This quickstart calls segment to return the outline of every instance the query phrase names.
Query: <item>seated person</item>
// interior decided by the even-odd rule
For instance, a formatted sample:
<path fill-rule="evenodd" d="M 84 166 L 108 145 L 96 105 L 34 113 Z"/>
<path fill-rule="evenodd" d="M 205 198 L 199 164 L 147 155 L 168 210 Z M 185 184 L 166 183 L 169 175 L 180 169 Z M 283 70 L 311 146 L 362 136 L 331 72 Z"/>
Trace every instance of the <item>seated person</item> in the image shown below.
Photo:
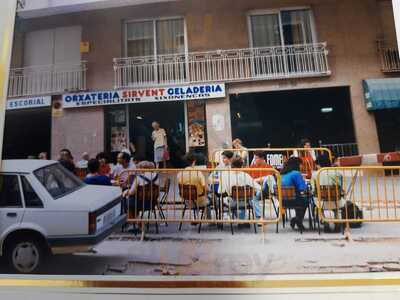
<path fill-rule="evenodd" d="M 307 175 L 307 179 L 311 179 L 312 173 L 312 172 L 315 168 L 315 165 L 316 155 L 314 150 L 309 150 L 312 148 L 311 145 L 311 141 L 308 139 L 302 139 L 299 146 L 300 148 L 304 148 L 304 150 L 300 151 L 294 151 L 293 156 L 301 158 L 302 163 L 301 166 L 301 172 Z"/>
<path fill-rule="evenodd" d="M 148 171 L 142 173 L 138 173 L 133 176 L 133 181 L 131 185 L 123 194 L 123 196 L 129 198 L 129 207 L 134 208 L 135 216 L 136 216 L 137 211 L 146 210 L 151 209 L 151 202 L 158 201 L 158 199 L 145 199 L 143 200 L 147 200 L 144 204 L 142 201 L 143 199 L 137 199 L 136 194 L 139 186 L 144 186 L 148 185 L 151 187 L 158 186 L 160 185 L 159 174 L 153 171 L 146 172 Z M 147 161 L 141 161 L 137 166 L 138 169 L 155 169 L 155 164 L 151 162 Z"/>
<path fill-rule="evenodd" d="M 262 190 L 258 191 L 254 200 L 255 214 L 257 218 L 261 218 L 261 213 L 260 202 L 262 198 L 268 198 L 270 193 L 273 192 L 276 182 L 273 172 L 266 170 L 264 171 L 258 170 L 256 171 L 248 171 L 249 175 L 259 184 L 262 186 Z M 255 151 L 253 161 L 250 168 L 259 169 L 272 169 L 273 167 L 266 163 L 266 156 L 265 152 L 261 151 Z"/>
<path fill-rule="evenodd" d="M 129 172 L 127 171 L 131 170 L 136 169 L 136 166 L 131 162 L 131 158 L 129 154 L 125 152 L 120 152 L 117 157 L 117 161 L 118 163 L 116 167 L 114 169 L 112 173 L 111 177 L 115 182 L 116 185 L 120 185 L 123 189 L 126 189 L 129 184 L 128 182 L 129 176 Z"/>
<path fill-rule="evenodd" d="M 106 176 L 102 175 L 99 173 L 100 167 L 100 162 L 96 159 L 90 159 L 88 162 L 88 167 L 89 173 L 84 180 L 85 183 L 91 185 L 104 185 L 109 186 L 112 184 L 111 183 L 110 179 Z"/>
<path fill-rule="evenodd" d="M 218 194 L 221 173 L 219 170 L 229 169 L 231 167 L 231 163 L 234 156 L 234 152 L 227 150 L 222 152 L 221 157 L 221 161 L 216 168 L 216 171 L 212 172 L 209 177 L 209 183 L 212 187 L 211 190 Z"/>
<path fill-rule="evenodd" d="M 196 200 L 197 207 L 203 207 L 207 206 L 208 202 L 205 192 L 205 185 L 206 183 L 205 178 L 202 172 L 197 170 L 202 169 L 196 164 L 198 163 L 197 156 L 193 153 L 189 153 L 183 158 L 190 165 L 184 169 L 185 171 L 180 172 L 177 174 L 178 184 L 191 185 L 197 186 L 196 187 L 198 198 L 192 200 Z"/>
<path fill-rule="evenodd" d="M 219 194 L 229 196 L 223 200 L 227 200 L 230 204 L 231 208 L 238 207 L 235 199 L 235 195 L 232 195 L 232 187 L 236 186 L 240 187 L 244 187 L 248 186 L 253 188 L 256 192 L 261 191 L 261 186 L 247 173 L 243 171 L 235 170 L 229 170 L 225 171 L 222 171 L 220 179 L 219 190 L 218 189 Z M 243 167 L 243 161 L 240 157 L 236 157 L 232 160 L 231 167 L 235 169 L 239 169 Z M 245 219 L 245 207 L 240 207 L 239 219 Z M 251 204 L 253 201 L 253 195 L 250 195 L 248 200 Z"/>
<path fill-rule="evenodd" d="M 303 223 L 304 217 L 308 204 L 308 198 L 306 197 L 307 187 L 306 183 L 300 171 L 301 159 L 296 157 L 291 157 L 285 164 L 281 172 L 281 187 L 294 187 L 296 194 L 296 199 L 289 202 L 286 202 L 283 198 L 283 206 L 286 207 L 290 203 L 290 207 L 295 207 L 296 217 L 292 218 L 290 224 L 293 230 L 297 224 L 298 229 L 305 230 Z"/>
<path fill-rule="evenodd" d="M 75 174 L 75 166 L 71 152 L 69 149 L 62 149 L 60 152 L 60 154 L 59 163 L 65 168 L 70 171 L 70 172 Z"/>
<path fill-rule="evenodd" d="M 109 177 L 111 174 L 111 168 L 109 163 L 109 159 L 106 153 L 102 152 L 96 155 L 96 159 L 100 162 L 100 167 L 99 174 L 102 175 Z"/>
<path fill-rule="evenodd" d="M 87 169 L 88 167 L 88 162 L 90 159 L 90 157 L 88 153 L 86 152 L 85 151 L 82 155 L 82 159 L 76 164 L 76 168 L 81 169 Z"/>
<path fill-rule="evenodd" d="M 334 170 L 327 170 L 321 172 L 319 178 L 319 182 L 320 186 L 331 186 L 336 187 L 340 194 L 342 192 L 343 182 L 343 175 Z M 328 168 L 332 166 L 329 156 L 326 154 L 322 154 L 317 157 L 316 163 L 318 170 L 322 168 Z M 340 199 L 334 199 L 324 204 L 324 208 L 333 210 L 339 208 L 344 205 L 343 201 L 340 197 Z M 314 195 L 317 195 L 317 177 L 318 171 L 314 171 L 312 175 L 311 182 L 312 190 Z M 340 200 L 338 204 L 336 200 Z"/>

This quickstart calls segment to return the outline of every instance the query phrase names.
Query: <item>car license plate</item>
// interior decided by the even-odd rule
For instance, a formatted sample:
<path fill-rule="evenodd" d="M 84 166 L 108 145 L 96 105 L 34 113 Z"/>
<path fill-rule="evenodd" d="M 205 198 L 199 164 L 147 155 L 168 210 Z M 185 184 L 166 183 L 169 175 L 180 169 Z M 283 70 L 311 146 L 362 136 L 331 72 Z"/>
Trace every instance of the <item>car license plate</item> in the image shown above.
<path fill-rule="evenodd" d="M 121 211 L 121 203 L 120 203 L 101 215 L 97 218 L 97 230 L 101 229 L 104 227 L 109 225 L 110 224 L 120 215 Z"/>

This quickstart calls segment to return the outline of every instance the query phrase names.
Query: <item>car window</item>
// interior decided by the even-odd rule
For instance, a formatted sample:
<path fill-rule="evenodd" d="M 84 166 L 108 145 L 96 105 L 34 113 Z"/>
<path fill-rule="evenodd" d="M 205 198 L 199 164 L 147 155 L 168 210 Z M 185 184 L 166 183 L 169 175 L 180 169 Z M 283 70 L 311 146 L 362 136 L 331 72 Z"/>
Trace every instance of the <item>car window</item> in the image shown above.
<path fill-rule="evenodd" d="M 0 175 L 0 207 L 22 207 L 20 188 L 19 185 L 18 176 L 14 175 Z"/>
<path fill-rule="evenodd" d="M 25 207 L 30 208 L 42 208 L 44 207 L 42 201 L 34 190 L 29 182 L 24 175 L 22 178 L 21 176 L 22 182 L 22 186 L 25 204 Z"/>
<path fill-rule="evenodd" d="M 75 191 L 85 185 L 78 177 L 71 173 L 59 164 L 54 164 L 35 171 L 34 174 L 50 194 L 55 199 L 59 198 Z"/>

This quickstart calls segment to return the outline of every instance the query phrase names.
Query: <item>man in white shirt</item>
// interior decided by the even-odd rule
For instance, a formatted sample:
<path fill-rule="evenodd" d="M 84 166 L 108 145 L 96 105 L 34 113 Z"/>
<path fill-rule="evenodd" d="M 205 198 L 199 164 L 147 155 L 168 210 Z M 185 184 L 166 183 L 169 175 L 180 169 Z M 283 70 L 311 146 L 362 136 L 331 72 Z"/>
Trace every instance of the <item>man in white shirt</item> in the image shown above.
<path fill-rule="evenodd" d="M 149 171 L 142 171 L 144 172 L 134 174 L 133 181 L 131 185 L 123 194 L 124 197 L 128 199 L 130 209 L 132 214 L 131 216 L 137 217 L 137 211 L 143 211 L 152 209 L 158 200 L 159 199 L 155 198 L 159 196 L 152 196 L 151 199 L 141 199 L 136 196 L 137 191 L 139 186 L 143 187 L 147 185 L 151 188 L 159 189 L 160 183 L 159 174 L 151 170 L 156 168 L 155 167 L 154 163 L 147 161 L 142 161 L 137 165 L 138 169 L 149 169 Z"/>
<path fill-rule="evenodd" d="M 221 157 L 221 161 L 216 168 L 216 170 L 211 173 L 209 177 L 209 184 L 211 185 L 211 189 L 215 192 L 218 193 L 220 185 L 221 170 L 228 169 L 231 167 L 231 162 L 235 154 L 231 151 L 227 150 L 222 152 Z"/>
<path fill-rule="evenodd" d="M 262 189 L 261 185 L 256 182 L 249 174 L 243 171 L 235 170 L 222 170 L 220 178 L 219 191 L 218 189 L 219 194 L 225 195 L 224 202 L 228 204 L 232 208 L 237 207 L 237 203 L 234 195 L 232 195 L 232 187 L 236 186 L 239 187 L 251 187 L 256 192 Z M 231 169 L 239 169 L 243 167 L 243 160 L 239 157 L 235 157 L 231 163 Z M 245 215 L 246 209 L 243 205 L 244 203 L 239 203 L 240 210 L 239 215 L 239 219 L 245 219 Z M 255 195 L 248 195 L 250 199 L 245 199 L 253 205 L 253 199 Z"/>

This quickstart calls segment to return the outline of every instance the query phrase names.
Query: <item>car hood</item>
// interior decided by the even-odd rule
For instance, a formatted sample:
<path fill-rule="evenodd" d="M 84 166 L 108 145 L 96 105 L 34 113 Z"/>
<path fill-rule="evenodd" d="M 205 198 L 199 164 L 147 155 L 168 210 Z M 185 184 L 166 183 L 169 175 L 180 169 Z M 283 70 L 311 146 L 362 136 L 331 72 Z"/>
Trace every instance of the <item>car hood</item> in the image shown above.
<path fill-rule="evenodd" d="M 90 211 L 94 211 L 108 204 L 122 195 L 120 187 L 103 186 L 91 185 L 86 185 L 74 192 L 58 199 L 53 202 L 56 204 L 58 209 L 63 209 L 67 211 L 74 211 L 79 210 Z"/>

